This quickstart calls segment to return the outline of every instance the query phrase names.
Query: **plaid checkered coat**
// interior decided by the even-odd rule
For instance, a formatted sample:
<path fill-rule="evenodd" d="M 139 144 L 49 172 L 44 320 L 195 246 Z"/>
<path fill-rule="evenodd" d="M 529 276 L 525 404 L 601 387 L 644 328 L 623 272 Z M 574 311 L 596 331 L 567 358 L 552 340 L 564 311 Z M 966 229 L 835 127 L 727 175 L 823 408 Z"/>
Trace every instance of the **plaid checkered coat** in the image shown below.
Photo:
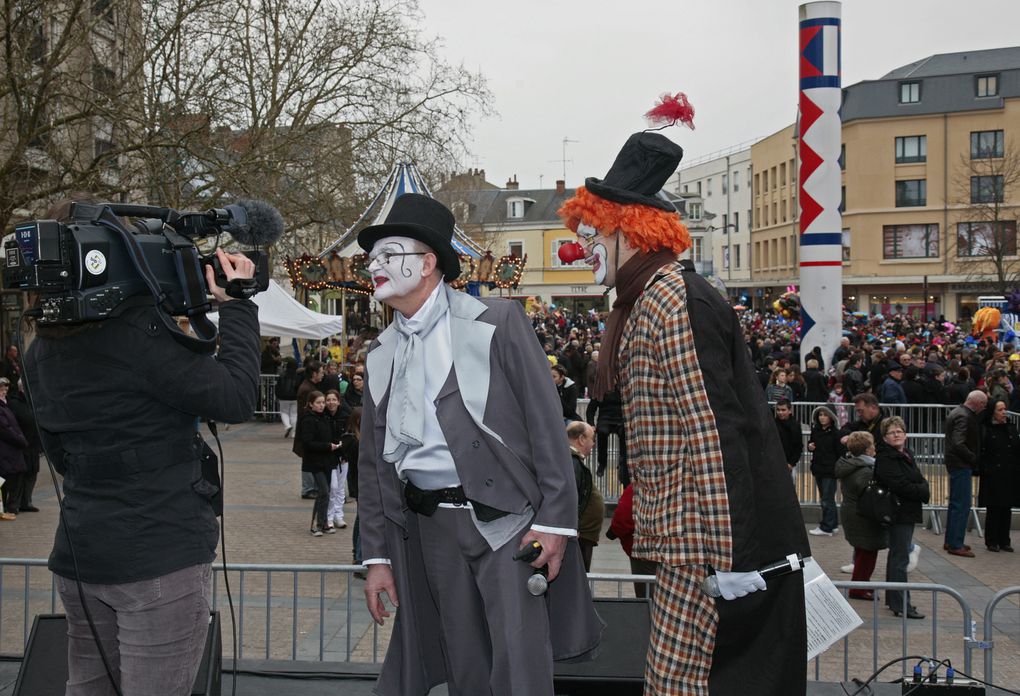
<path fill-rule="evenodd" d="M 715 289 L 697 273 L 689 260 L 662 267 L 649 281 L 628 318 L 619 350 L 620 376 L 632 478 L 634 482 L 635 556 L 656 560 L 668 566 L 710 566 L 718 571 L 752 571 L 792 553 L 810 554 L 804 523 L 774 424 L 752 365 L 737 316 Z M 794 680 L 804 680 L 806 652 L 802 577 L 797 574 L 770 581 L 768 590 L 734 601 L 717 601 L 697 592 L 683 600 L 703 604 L 702 610 L 719 612 L 711 693 L 798 693 L 787 680 L 786 689 L 770 690 L 771 676 L 756 675 L 772 672 L 779 681 L 789 669 Z M 789 661 L 775 651 L 776 645 L 788 647 Z M 723 669 L 734 679 L 727 683 Z M 774 650 L 767 658 L 760 651 Z"/>

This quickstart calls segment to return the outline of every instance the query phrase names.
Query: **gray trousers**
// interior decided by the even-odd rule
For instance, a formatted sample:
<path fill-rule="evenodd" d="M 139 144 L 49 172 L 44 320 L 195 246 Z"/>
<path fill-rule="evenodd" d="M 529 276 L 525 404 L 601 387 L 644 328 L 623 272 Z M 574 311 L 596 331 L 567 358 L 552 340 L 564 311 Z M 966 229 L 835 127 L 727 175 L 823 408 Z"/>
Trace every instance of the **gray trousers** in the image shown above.
<path fill-rule="evenodd" d="M 209 626 L 211 590 L 211 564 L 200 564 L 149 580 L 122 584 L 82 584 L 86 601 L 115 678 L 119 683 L 123 696 L 186 696 L 190 694 L 199 668 Z M 112 696 L 115 692 L 110 683 L 85 616 L 75 581 L 57 576 L 57 585 L 68 620 L 68 662 L 69 676 L 65 696 Z"/>
<path fill-rule="evenodd" d="M 534 569 L 526 563 L 512 560 L 524 532 L 494 552 L 477 530 L 468 509 L 439 508 L 432 517 L 418 516 L 421 544 L 429 587 L 438 604 L 441 627 L 440 636 L 447 662 L 448 689 L 450 696 L 553 696 L 553 666 L 546 598 L 529 595 L 525 586 Z"/>

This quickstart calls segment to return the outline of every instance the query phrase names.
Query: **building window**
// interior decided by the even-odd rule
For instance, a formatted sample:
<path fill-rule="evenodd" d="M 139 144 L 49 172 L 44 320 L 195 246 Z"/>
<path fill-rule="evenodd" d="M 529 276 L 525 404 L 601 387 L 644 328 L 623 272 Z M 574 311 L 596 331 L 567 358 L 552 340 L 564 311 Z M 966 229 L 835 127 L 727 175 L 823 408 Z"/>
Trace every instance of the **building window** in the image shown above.
<path fill-rule="evenodd" d="M 845 144 L 841 144 L 839 160 L 838 161 L 841 171 L 845 171 L 846 165 L 846 148 Z"/>
<path fill-rule="evenodd" d="M 739 212 L 733 212 L 733 229 L 734 233 L 739 233 Z"/>
<path fill-rule="evenodd" d="M 702 195 L 702 182 L 698 181 L 696 185 L 697 187 L 697 192 L 699 196 Z"/>
<path fill-rule="evenodd" d="M 692 237 L 691 260 L 701 263 L 703 259 L 703 237 Z"/>
<path fill-rule="evenodd" d="M 725 196 L 728 192 L 728 174 L 721 174 L 721 193 Z"/>
<path fill-rule="evenodd" d="M 938 224 L 914 224 L 912 225 L 889 225 L 883 227 L 883 259 L 937 258 L 939 254 Z"/>
<path fill-rule="evenodd" d="M 688 186 L 689 185 L 685 184 L 683 186 L 683 192 L 686 193 L 688 192 Z"/>
<path fill-rule="evenodd" d="M 904 180 L 895 182 L 895 203 L 896 207 L 913 207 L 926 205 L 926 179 L 920 179 L 918 180 Z"/>
<path fill-rule="evenodd" d="M 781 202 L 781 222 L 787 222 L 787 202 L 784 198 Z"/>
<path fill-rule="evenodd" d="M 841 196 L 840 203 L 838 209 L 838 213 L 843 214 L 846 209 L 846 186 L 842 184 L 841 189 Z"/>
<path fill-rule="evenodd" d="M 777 167 L 774 166 L 770 168 L 770 188 L 774 190 L 777 186 Z"/>
<path fill-rule="evenodd" d="M 712 194 L 712 178 L 707 178 L 706 181 L 706 196 L 711 196 Z"/>
<path fill-rule="evenodd" d="M 728 234 L 728 218 L 727 214 L 722 214 L 722 221 L 721 230 L 724 234 Z"/>
<path fill-rule="evenodd" d="M 998 258 L 1017 255 L 1017 226 L 1016 221 L 1001 221 L 997 222 L 966 222 L 958 223 L 957 230 L 957 256 L 962 258 L 967 257 L 989 257 Z"/>
<path fill-rule="evenodd" d="M 998 74 L 991 75 L 982 75 L 976 77 L 976 97 L 993 97 L 998 95 Z"/>
<path fill-rule="evenodd" d="M 93 0 L 92 5 L 92 14 L 97 17 L 102 17 L 107 23 L 114 24 L 114 4 L 113 0 Z"/>
<path fill-rule="evenodd" d="M 842 262 L 850 262 L 851 249 L 850 245 L 851 239 L 850 231 L 847 227 L 842 230 Z"/>
<path fill-rule="evenodd" d="M 785 162 L 780 164 L 780 185 L 784 187 L 787 183 L 787 167 Z"/>
<path fill-rule="evenodd" d="M 900 94 L 899 95 L 899 102 L 903 104 L 912 103 L 918 103 L 920 99 L 921 83 L 917 81 L 911 81 L 907 82 L 901 82 L 899 85 Z"/>
<path fill-rule="evenodd" d="M 702 217 L 702 204 L 699 202 L 688 202 L 686 205 L 687 219 L 694 221 L 700 221 Z"/>
<path fill-rule="evenodd" d="M 525 203 L 523 199 L 515 199 L 507 201 L 507 217 L 511 219 L 523 219 L 525 212 Z"/>
<path fill-rule="evenodd" d="M 987 131 L 971 132 L 971 159 L 978 159 L 1001 158 L 1004 153 L 1004 139 L 1002 130 Z"/>
<path fill-rule="evenodd" d="M 750 165 L 747 169 L 747 187 L 750 189 L 752 185 L 752 168 Z"/>
<path fill-rule="evenodd" d="M 761 179 L 760 173 L 754 175 L 754 182 L 753 189 L 754 195 L 760 195 L 761 189 L 760 183 Z"/>
<path fill-rule="evenodd" d="M 741 252 L 740 245 L 738 244 L 733 246 L 734 252 L 734 267 L 738 269 L 741 267 Z"/>
<path fill-rule="evenodd" d="M 904 136 L 895 138 L 895 159 L 896 163 L 914 163 L 926 161 L 926 135 L 918 136 Z"/>
<path fill-rule="evenodd" d="M 1002 175 L 992 175 L 988 176 L 971 176 L 971 203 L 1002 203 L 1004 200 L 1004 187 Z"/>
<path fill-rule="evenodd" d="M 733 171 L 731 176 L 732 184 L 732 190 L 736 193 L 739 189 L 739 174 L 737 171 Z"/>
<path fill-rule="evenodd" d="M 509 241 L 507 244 L 508 255 L 514 257 L 524 259 L 524 241 Z"/>

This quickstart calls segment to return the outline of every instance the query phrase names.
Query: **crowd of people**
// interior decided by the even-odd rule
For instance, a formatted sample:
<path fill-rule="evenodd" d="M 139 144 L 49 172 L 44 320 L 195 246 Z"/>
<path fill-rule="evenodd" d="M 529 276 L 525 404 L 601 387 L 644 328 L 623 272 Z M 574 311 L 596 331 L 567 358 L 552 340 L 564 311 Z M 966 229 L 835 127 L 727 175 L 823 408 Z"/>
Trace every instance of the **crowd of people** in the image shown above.
<path fill-rule="evenodd" d="M 775 421 L 789 469 L 794 473 L 807 447 L 822 511 L 813 535 L 833 535 L 842 527 L 852 548 L 853 580 L 869 580 L 878 550 L 889 548 L 891 528 L 864 521 L 852 511 L 861 488 L 875 475 L 875 462 L 888 447 L 901 454 L 888 460 L 901 475 L 920 470 L 907 464 L 909 450 L 897 450 L 895 426 L 891 445 L 882 429 L 888 415 L 885 404 L 936 404 L 962 406 L 973 392 L 986 394 L 987 408 L 966 408 L 975 417 L 965 421 L 972 432 L 978 422 L 972 457 L 955 455 L 951 446 L 945 459 L 949 478 L 956 481 L 949 498 L 951 535 L 947 536 L 946 552 L 974 555 L 962 536 L 969 508 L 971 474 L 979 479 L 979 505 L 988 508 L 985 543 L 990 551 L 1011 551 L 1009 507 L 1020 504 L 1020 441 L 1005 412 L 1020 411 L 1020 347 L 973 338 L 957 327 L 942 321 L 923 322 L 904 315 L 878 319 L 846 318 L 843 341 L 832 356 L 823 356 L 816 348 L 801 371 L 797 323 L 776 315 L 746 312 L 740 316 L 747 344 L 767 400 L 775 404 Z M 312 535 L 328 534 L 346 526 L 342 513 L 344 498 L 357 499 L 356 447 L 365 353 L 379 331 L 361 325 L 342 354 L 339 339 L 306 345 L 301 362 L 281 353 L 278 339 L 269 340 L 262 355 L 262 373 L 279 375 L 276 390 L 285 437 L 295 437 L 295 452 L 312 443 L 302 459 L 302 496 L 317 501 L 311 527 Z M 612 436 L 616 439 L 618 478 L 624 497 L 629 480 L 621 398 L 615 390 L 596 400 L 589 392 L 598 363 L 606 315 L 595 311 L 578 313 L 537 303 L 528 316 L 547 357 L 575 460 L 594 451 L 596 476 L 605 475 Z M 589 502 L 598 489 L 578 476 L 578 493 L 589 518 L 600 504 Z M 797 423 L 791 405 L 797 402 L 815 403 L 809 423 Z M 920 515 L 919 501 L 900 507 L 901 525 Z M 597 534 L 581 538 L 585 565 L 589 568 Z M 302 432 L 298 426 L 307 415 L 331 424 Z M 918 547 L 908 543 L 907 559 L 893 577 L 904 577 L 912 552 L 915 565 Z M 851 597 L 871 599 L 870 592 L 854 591 Z M 842 505 L 836 508 L 836 487 L 841 489 Z M 577 400 L 589 399 L 583 415 Z M 895 609 L 917 616 L 910 606 Z M 895 547 L 902 551 L 902 531 Z M 889 601 L 902 603 L 894 594 Z M 361 561 L 356 547 L 354 561 Z"/>

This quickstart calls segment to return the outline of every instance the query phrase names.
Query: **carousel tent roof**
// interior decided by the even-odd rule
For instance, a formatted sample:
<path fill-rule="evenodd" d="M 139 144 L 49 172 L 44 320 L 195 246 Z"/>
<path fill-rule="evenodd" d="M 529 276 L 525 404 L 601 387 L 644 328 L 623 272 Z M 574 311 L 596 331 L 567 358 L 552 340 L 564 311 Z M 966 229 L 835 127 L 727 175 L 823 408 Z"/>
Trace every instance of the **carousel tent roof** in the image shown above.
<path fill-rule="evenodd" d="M 275 336 L 308 339 L 320 339 L 341 333 L 343 320 L 340 316 L 319 313 L 309 309 L 296 300 L 275 281 L 270 279 L 268 291 L 254 295 L 253 300 L 259 308 L 260 335 L 265 336 Z M 218 326 L 218 312 L 207 315 L 209 319 Z"/>
<path fill-rule="evenodd" d="M 413 162 L 396 163 L 386 182 L 375 198 L 357 221 L 339 238 L 325 248 L 318 256 L 323 259 L 334 251 L 343 256 L 349 256 L 362 252 L 356 241 L 359 232 L 366 227 L 384 222 L 396 198 L 405 193 L 417 193 L 433 197 L 417 167 Z M 460 254 L 479 259 L 484 251 L 462 231 L 459 227 L 455 227 L 452 243 L 456 251 Z"/>

